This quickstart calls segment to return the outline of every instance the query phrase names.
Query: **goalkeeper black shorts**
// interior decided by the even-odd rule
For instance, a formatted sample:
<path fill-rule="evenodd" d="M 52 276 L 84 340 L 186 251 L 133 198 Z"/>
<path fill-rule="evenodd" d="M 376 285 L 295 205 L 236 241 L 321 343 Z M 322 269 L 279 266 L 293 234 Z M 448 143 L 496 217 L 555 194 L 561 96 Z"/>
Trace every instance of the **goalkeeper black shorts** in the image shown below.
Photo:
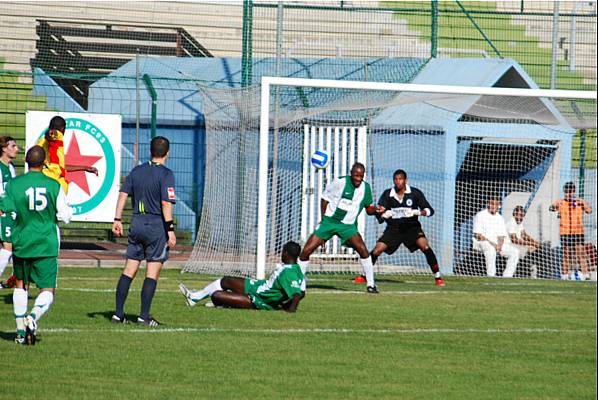
<path fill-rule="evenodd" d="M 386 254 L 392 254 L 399 248 L 401 244 L 405 245 L 408 249 L 412 253 L 419 249 L 416 243 L 417 240 L 422 237 L 426 237 L 420 225 L 419 224 L 400 228 L 402 229 L 386 229 L 383 234 L 377 241 L 387 245 Z"/>

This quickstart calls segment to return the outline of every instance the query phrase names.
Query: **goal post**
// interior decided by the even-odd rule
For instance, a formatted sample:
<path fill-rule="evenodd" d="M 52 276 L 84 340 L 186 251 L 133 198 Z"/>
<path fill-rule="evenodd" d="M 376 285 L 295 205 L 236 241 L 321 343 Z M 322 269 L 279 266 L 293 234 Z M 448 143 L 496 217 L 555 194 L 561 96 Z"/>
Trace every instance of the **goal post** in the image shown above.
<path fill-rule="evenodd" d="M 572 162 L 580 152 L 578 136 L 596 137 L 596 92 L 475 87 L 264 77 L 261 85 L 244 88 L 215 88 L 198 85 L 205 122 L 205 186 L 197 237 L 192 253 L 183 270 L 189 272 L 262 278 L 275 268 L 282 245 L 291 239 L 303 245 L 321 218 L 319 204 L 322 191 L 332 179 L 347 174 L 353 161 L 363 162 L 366 168 L 365 180 L 371 185 L 375 203 L 385 189 L 393 187 L 393 172 L 400 168 L 408 172 L 408 184 L 422 190 L 436 214 L 420 221 L 444 275 L 485 275 L 483 256 L 472 248 L 474 215 L 484 209 L 489 194 L 498 195 L 502 205 L 501 213 L 506 222 L 518 206 L 525 211 L 525 230 L 542 244 L 542 256 L 549 261 L 538 266 L 523 254 L 517 276 L 530 276 L 530 268 L 537 268 L 537 277 L 558 278 L 562 257 L 557 213 L 549 211 L 550 202 L 562 197 L 564 183 L 575 180 L 583 195 L 594 208 L 596 203 L 596 176 L 595 145 L 588 152 L 589 163 Z M 313 254 L 309 272 L 360 273 L 361 269 L 355 252 L 333 239 Z M 375 274 L 430 274 L 430 269 L 422 252 L 411 253 L 403 246 L 393 254 L 381 256 L 375 266 Z M 363 213 L 357 225 L 370 251 L 386 227 Z M 332 160 L 325 170 L 315 170 L 310 161 L 314 149 L 329 150 Z M 596 219 L 585 216 L 586 243 L 596 245 Z M 497 270 L 504 268 L 504 259 L 498 256 Z"/>
<path fill-rule="evenodd" d="M 409 92 L 414 93 L 472 95 L 522 97 L 535 97 L 590 100 L 596 100 L 596 92 L 589 91 L 554 90 L 532 89 L 522 89 L 436 85 L 371 82 L 309 79 L 263 76 L 261 82 L 261 94 L 259 140 L 258 207 L 258 226 L 256 268 L 256 275 L 258 279 L 264 279 L 266 268 L 266 243 L 268 176 L 270 115 L 270 95 L 272 86 L 282 86 L 322 88 L 374 90 L 394 92 Z"/>

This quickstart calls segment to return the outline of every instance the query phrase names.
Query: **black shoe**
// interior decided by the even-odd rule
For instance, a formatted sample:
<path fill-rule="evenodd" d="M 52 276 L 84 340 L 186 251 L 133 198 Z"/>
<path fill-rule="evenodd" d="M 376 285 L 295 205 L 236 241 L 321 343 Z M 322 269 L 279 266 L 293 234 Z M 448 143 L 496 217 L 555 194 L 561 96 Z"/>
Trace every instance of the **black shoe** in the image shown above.
<path fill-rule="evenodd" d="M 152 327 L 156 327 L 162 324 L 160 323 L 152 317 L 151 316 L 147 319 L 144 319 L 140 317 L 138 317 L 137 322 L 139 324 L 141 324 Z"/>
<path fill-rule="evenodd" d="M 115 313 L 111 318 L 111 322 L 115 324 L 127 324 L 128 322 L 124 316 L 122 317 L 118 317 Z"/>
<path fill-rule="evenodd" d="M 378 288 L 375 286 L 368 286 L 367 289 L 367 293 L 378 294 L 379 292 Z"/>
<path fill-rule="evenodd" d="M 37 339 L 35 336 L 36 327 L 35 322 L 31 317 L 27 317 L 26 321 L 25 334 L 25 344 L 29 346 L 35 346 L 35 342 Z"/>
<path fill-rule="evenodd" d="M 21 345 L 26 345 L 26 343 L 25 336 L 23 336 L 19 334 L 17 334 L 17 336 L 15 338 L 15 343 Z"/>

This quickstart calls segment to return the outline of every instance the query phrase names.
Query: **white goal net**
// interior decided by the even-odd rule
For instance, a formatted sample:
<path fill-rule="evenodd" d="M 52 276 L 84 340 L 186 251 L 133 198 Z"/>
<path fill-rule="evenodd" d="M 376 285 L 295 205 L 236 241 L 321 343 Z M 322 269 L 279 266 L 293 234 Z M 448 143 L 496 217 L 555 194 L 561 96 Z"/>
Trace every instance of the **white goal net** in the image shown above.
<path fill-rule="evenodd" d="M 276 266 L 282 245 L 291 239 L 303 244 L 319 223 L 321 192 L 334 177 L 346 175 L 355 161 L 366 165 L 365 180 L 371 184 L 375 203 L 384 190 L 393 186 L 393 172 L 398 169 L 407 171 L 409 185 L 420 189 L 434 209 L 434 216 L 418 218 L 444 274 L 484 275 L 488 273 L 484 249 L 476 245 L 475 230 L 481 230 L 475 216 L 487 208 L 490 198 L 497 198 L 507 234 L 504 241 L 517 248 L 515 277 L 560 278 L 565 267 L 568 273 L 583 272 L 589 276 L 595 269 L 596 218 L 587 212 L 596 205 L 596 167 L 595 152 L 596 106 L 595 93 L 522 89 L 444 87 L 440 86 L 276 78 L 264 78 L 262 86 L 243 89 L 212 89 L 201 87 L 206 125 L 205 190 L 196 244 L 184 271 L 220 275 L 263 277 Z M 311 256 L 310 271 L 361 273 L 356 253 L 334 238 Z M 411 254 L 404 246 L 391 255 L 382 255 L 375 266 L 376 274 L 430 273 L 425 257 L 419 250 Z M 357 225 L 370 251 L 386 226 L 363 212 Z M 568 203 L 576 208 L 550 211 L 552 203 L 565 197 L 563 186 L 571 181 L 576 191 Z M 333 158 L 326 169 L 315 169 L 309 160 L 315 150 L 327 150 Z M 583 234 L 583 257 L 571 254 L 580 248 L 562 244 L 562 233 Z M 508 263 L 507 251 L 500 251 L 496 259 L 497 276 L 501 276 Z M 564 216 L 578 218 L 578 208 L 584 208 L 579 226 L 564 228 Z M 515 243 L 526 238 L 522 230 L 533 240 L 526 244 Z"/>

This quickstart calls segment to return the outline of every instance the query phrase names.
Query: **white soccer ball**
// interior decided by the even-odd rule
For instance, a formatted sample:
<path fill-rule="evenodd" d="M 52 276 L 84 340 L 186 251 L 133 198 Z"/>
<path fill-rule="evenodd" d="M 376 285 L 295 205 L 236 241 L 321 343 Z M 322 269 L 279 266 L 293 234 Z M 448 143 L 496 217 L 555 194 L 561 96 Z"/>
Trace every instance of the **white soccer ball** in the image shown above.
<path fill-rule="evenodd" d="M 330 164 L 331 158 L 331 157 L 328 151 L 320 149 L 318 149 L 312 154 L 311 158 L 311 162 L 314 167 L 318 169 L 325 169 Z"/>

